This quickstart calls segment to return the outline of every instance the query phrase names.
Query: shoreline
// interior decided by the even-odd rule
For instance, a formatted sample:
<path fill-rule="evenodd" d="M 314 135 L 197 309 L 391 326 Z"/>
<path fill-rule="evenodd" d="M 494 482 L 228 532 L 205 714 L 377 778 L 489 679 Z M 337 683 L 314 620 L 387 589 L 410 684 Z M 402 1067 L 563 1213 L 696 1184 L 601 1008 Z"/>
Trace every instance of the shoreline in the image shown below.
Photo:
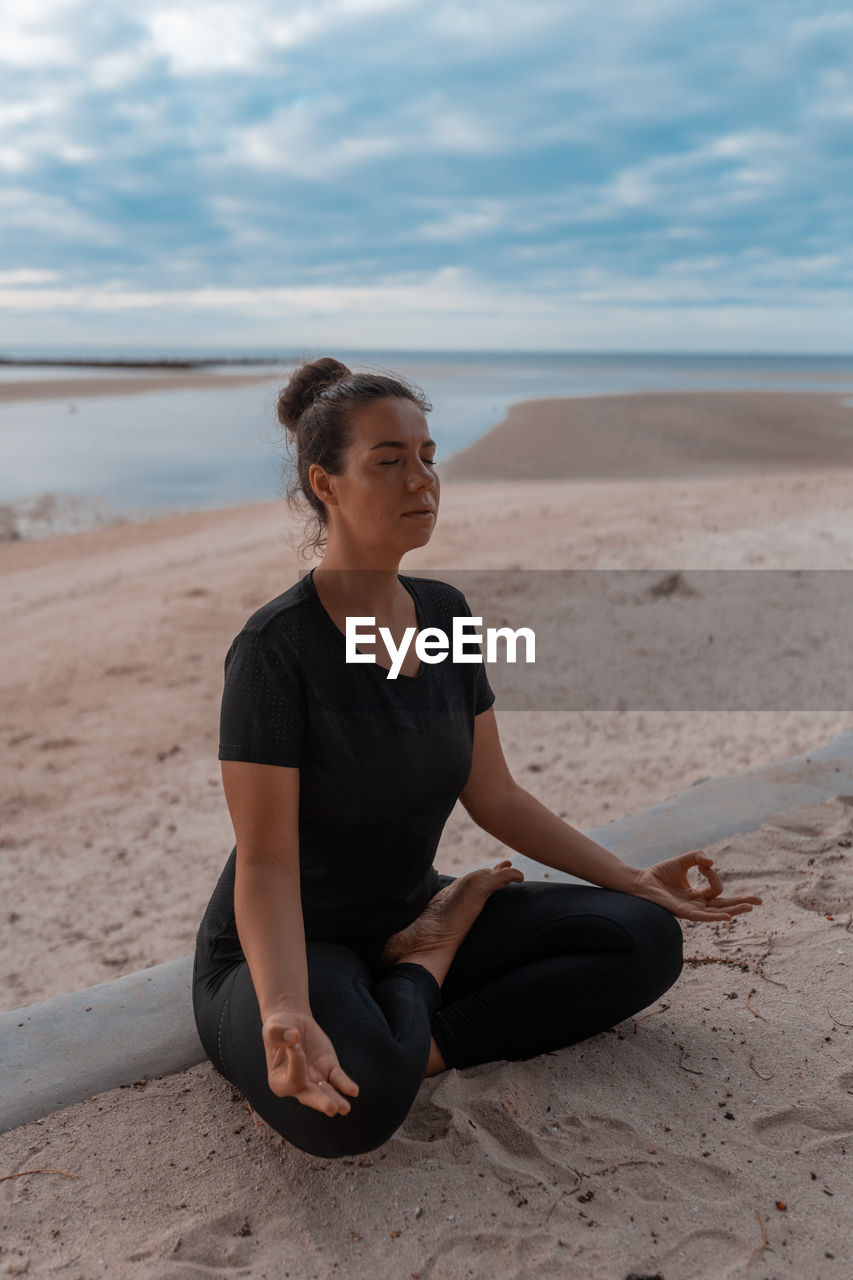
<path fill-rule="evenodd" d="M 284 356 L 279 360 L 257 356 L 180 358 L 163 357 L 154 359 L 136 358 L 73 358 L 51 359 L 46 357 L 12 358 L 0 356 L 0 370 L 7 368 L 52 368 L 123 369 L 178 370 L 239 365 L 252 366 L 270 366 L 280 363 L 287 363 L 293 358 Z"/>
<path fill-rule="evenodd" d="M 706 480 L 853 468 L 853 395 L 838 392 L 714 390 L 619 392 L 604 395 L 532 399 L 512 403 L 499 423 L 439 463 L 439 476 L 447 492 L 461 482 L 489 487 L 505 482 L 636 484 L 668 480 L 701 483 Z M 0 503 L 0 543 L 77 536 L 82 532 L 174 518 L 191 512 L 230 510 L 232 503 L 210 508 L 177 505 L 169 512 L 122 511 L 97 494 L 76 496 L 44 493 Z M 179 373 L 149 378 L 110 378 L 0 384 L 0 402 L 148 393 L 182 388 L 212 390 L 281 380 L 274 374 L 207 375 Z M 243 506 L 282 500 L 261 494 Z"/>
<path fill-rule="evenodd" d="M 538 531 L 540 542 L 534 552 L 530 534 L 513 546 L 505 541 L 481 547 L 477 568 L 673 568 L 678 554 L 680 568 L 741 568 L 742 533 L 749 528 L 764 529 L 775 520 L 797 523 L 798 533 L 822 538 L 827 564 L 808 566 L 789 541 L 774 547 L 763 537 L 750 562 L 767 568 L 846 567 L 853 567 L 853 544 L 848 548 L 846 532 L 834 554 L 831 537 L 820 529 L 819 518 L 826 508 L 842 510 L 853 497 L 853 461 L 846 467 L 744 471 L 700 477 L 675 475 L 649 480 L 644 478 L 510 479 L 495 476 L 480 480 L 444 479 L 436 534 L 444 533 L 449 552 L 441 561 L 425 548 L 429 565 L 447 568 L 464 544 L 459 529 L 470 530 L 472 519 L 494 519 L 496 507 L 502 524 L 517 514 Z M 120 516 L 68 531 L 61 530 L 42 536 L 3 538 L 0 522 L 0 585 L 5 574 L 95 556 L 120 554 L 231 527 L 267 526 L 298 541 L 303 517 L 290 509 L 284 497 L 261 498 L 226 505 L 155 513 L 135 518 Z M 600 544 L 584 555 L 581 535 L 567 539 L 558 533 L 567 520 L 578 527 L 576 533 L 592 531 L 602 507 L 612 547 L 603 560 Z M 634 547 L 626 532 L 635 521 L 643 522 L 645 538 Z M 698 535 L 707 535 L 704 565 L 691 558 Z M 727 559 L 726 524 L 737 520 L 731 541 L 732 555 Z M 423 552 L 410 552 L 406 566 L 422 567 Z M 673 539 L 675 513 L 684 521 L 680 538 Z M 556 535 L 552 547 L 543 545 L 550 531 Z M 647 541 L 655 532 L 661 534 L 658 544 Z M 653 545 L 662 553 L 648 559 Z"/>
<path fill-rule="evenodd" d="M 149 375 L 124 375 L 98 378 L 63 378 L 38 380 L 0 381 L 0 404 L 16 403 L 60 399 L 73 400 L 105 396 L 138 395 L 160 391 L 183 390 L 214 390 L 218 388 L 245 386 L 280 380 L 281 375 L 277 373 L 256 373 L 216 374 L 192 373 L 177 365 L 174 372 L 166 372 L 166 367 L 162 366 Z"/>

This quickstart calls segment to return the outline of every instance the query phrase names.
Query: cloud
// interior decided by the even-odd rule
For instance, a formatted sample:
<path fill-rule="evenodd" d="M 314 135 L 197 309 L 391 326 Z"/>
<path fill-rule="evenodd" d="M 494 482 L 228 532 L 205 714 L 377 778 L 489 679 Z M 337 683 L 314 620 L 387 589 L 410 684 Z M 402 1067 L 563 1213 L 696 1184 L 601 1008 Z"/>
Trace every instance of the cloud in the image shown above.
<path fill-rule="evenodd" d="M 402 145 L 399 136 L 364 126 L 358 134 L 346 127 L 348 104 L 345 98 L 326 95 L 319 98 L 296 101 L 278 110 L 270 120 L 233 131 L 227 141 L 227 156 L 232 163 L 288 175 L 307 180 L 333 181 L 340 170 L 361 166 L 392 156 Z"/>
<path fill-rule="evenodd" d="M 40 0 L 36 7 L 26 0 L 4 0 L 2 40 L 0 40 L 0 65 L 9 68 L 28 68 L 45 69 L 72 65 L 78 49 L 78 43 L 75 37 L 75 21 L 86 7 L 80 0 Z"/>
<path fill-rule="evenodd" d="M 496 230 L 506 225 L 508 214 L 506 202 L 484 199 L 458 203 L 446 200 L 430 201 L 436 208 L 436 216 L 412 229 L 410 234 L 414 237 L 429 241 L 458 243 Z"/>
<path fill-rule="evenodd" d="M 643 307 L 648 305 L 715 306 L 723 302 L 771 306 L 782 279 L 789 304 L 803 307 L 840 306 L 848 296 L 836 287 L 838 275 L 853 276 L 853 249 L 837 255 L 809 255 L 781 260 L 770 252 L 745 250 L 737 255 L 682 255 L 639 278 L 595 264 L 581 264 L 550 279 L 550 285 L 533 290 L 509 283 L 499 284 L 468 269 L 447 266 L 428 273 L 392 273 L 358 287 L 334 282 L 284 286 L 140 289 L 120 280 L 95 284 L 55 287 L 56 273 L 27 271 L 0 276 L 0 306 L 24 312 L 71 310 L 117 315 L 135 311 L 161 311 L 170 315 L 210 312 L 260 318 L 284 315 L 376 318 L 397 315 L 487 315 L 515 309 L 520 319 L 532 312 L 558 316 L 571 304 Z M 50 287 L 20 287 L 44 283 Z"/>
<path fill-rule="evenodd" d="M 386 111 L 363 110 L 354 114 L 352 100 L 340 94 L 306 95 L 275 111 L 272 117 L 262 122 L 231 130 L 226 141 L 226 154 L 230 163 L 316 182 L 333 183 L 342 171 L 368 167 L 402 156 L 409 158 L 431 153 L 453 156 L 480 155 L 505 149 L 505 138 L 496 131 L 488 118 L 457 106 L 438 90 L 403 102 L 391 118 Z"/>
<path fill-rule="evenodd" d="M 132 289 L 121 283 L 67 288 L 20 289 L 13 284 L 0 290 L 0 305 L 35 311 L 72 308 L 115 314 L 125 311 L 167 308 L 171 311 L 236 309 L 258 317 L 289 309 L 305 313 L 336 314 L 346 312 L 357 315 L 391 309 L 395 311 L 445 312 L 482 306 L 492 291 L 467 277 L 466 273 L 449 267 L 426 277 L 391 277 L 377 284 L 354 287 L 327 285 L 255 288 L 225 288 L 210 286 L 196 289 L 146 290 Z"/>
<path fill-rule="evenodd" d="M 16 229 L 25 232 L 28 239 L 35 240 L 42 236 L 61 243 L 90 244 L 98 238 L 103 246 L 115 233 L 109 226 L 79 209 L 68 199 L 39 192 L 23 186 L 0 188 L 0 232 L 6 244 L 12 244 L 16 241 L 13 234 Z"/>
<path fill-rule="evenodd" d="M 25 285 L 38 285 L 55 282 L 59 277 L 57 272 L 52 271 L 21 268 L 16 270 L 0 271 L 0 287 L 15 287 Z"/>
<path fill-rule="evenodd" d="M 142 13 L 140 20 L 149 33 L 154 51 L 167 60 L 172 71 L 179 75 L 200 73 L 211 77 L 223 71 L 252 71 L 265 62 L 267 58 L 263 14 L 253 15 L 252 10 L 258 6 L 223 3 L 212 3 L 204 6 L 186 5 L 155 6 Z"/>
<path fill-rule="evenodd" d="M 790 33 L 791 45 L 798 46 L 813 44 L 828 39 L 834 43 L 839 39 L 853 42 L 853 14 L 848 9 L 825 12 L 808 18 L 798 18 L 791 24 Z"/>
<path fill-rule="evenodd" d="M 772 291 L 745 304 L 736 299 L 711 301 L 697 307 L 689 304 L 700 296 L 694 286 L 679 300 L 654 283 L 612 279 L 591 267 L 577 287 L 544 293 L 497 287 L 464 271 L 448 270 L 418 279 L 403 277 L 357 288 L 338 287 L 132 291 L 121 286 L 19 290 L 0 286 L 0 343 L 20 342 L 27 314 L 18 309 L 14 330 L 3 319 L 3 306 L 28 304 L 36 330 L 56 342 L 79 343 L 81 331 L 110 347 L 120 332 L 128 340 L 159 346 L 233 342 L 235 333 L 246 343 L 285 351 L 341 347 L 404 349 L 631 350 L 744 350 L 833 351 L 853 323 L 853 305 L 831 293 L 792 298 L 784 310 L 775 305 Z"/>
<path fill-rule="evenodd" d="M 283 51 L 302 49 L 320 40 L 324 35 L 341 27 L 405 10 L 419 4 L 423 0 L 317 0 L 314 4 L 290 5 L 286 9 L 267 0 L 213 0 L 186 0 L 182 3 L 149 5 L 140 11 L 140 22 L 147 31 L 156 52 L 167 60 L 172 71 L 179 76 L 213 76 L 222 72 L 254 72 L 273 65 L 277 54 Z"/>
<path fill-rule="evenodd" d="M 212 305 L 234 316 L 274 315 L 275 307 L 296 304 L 317 319 L 335 297 L 349 316 L 354 306 L 401 308 L 407 286 L 459 316 L 460 297 L 474 308 L 561 306 L 691 307 L 828 305 L 850 288 L 848 208 L 853 171 L 849 142 L 853 16 L 838 7 L 808 16 L 791 0 L 770 7 L 731 0 L 613 0 L 606 6 L 587 0 L 455 0 L 320 0 L 283 6 L 275 0 L 157 0 L 136 9 L 96 0 L 6 0 L 0 60 L 0 167 L 8 177 L 0 198 L 0 269 L 8 314 L 46 317 L 77 299 L 84 315 L 145 316 L 177 307 L 197 319 Z M 15 277 L 20 271 L 52 273 L 43 279 Z"/>

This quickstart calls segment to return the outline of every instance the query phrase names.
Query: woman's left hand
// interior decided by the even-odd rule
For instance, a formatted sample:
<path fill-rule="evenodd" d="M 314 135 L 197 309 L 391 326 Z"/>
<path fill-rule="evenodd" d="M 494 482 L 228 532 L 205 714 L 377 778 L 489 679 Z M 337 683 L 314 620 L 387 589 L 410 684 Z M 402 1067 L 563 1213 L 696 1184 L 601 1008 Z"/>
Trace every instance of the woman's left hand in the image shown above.
<path fill-rule="evenodd" d="M 723 887 L 722 881 L 713 867 L 713 860 L 701 850 L 693 850 L 639 870 L 634 894 L 663 906 L 676 916 L 699 921 L 730 921 L 734 915 L 752 911 L 752 904 L 761 905 L 762 899 L 756 896 L 720 897 Z M 707 887 L 693 888 L 688 881 L 687 871 L 695 865 L 708 882 Z"/>

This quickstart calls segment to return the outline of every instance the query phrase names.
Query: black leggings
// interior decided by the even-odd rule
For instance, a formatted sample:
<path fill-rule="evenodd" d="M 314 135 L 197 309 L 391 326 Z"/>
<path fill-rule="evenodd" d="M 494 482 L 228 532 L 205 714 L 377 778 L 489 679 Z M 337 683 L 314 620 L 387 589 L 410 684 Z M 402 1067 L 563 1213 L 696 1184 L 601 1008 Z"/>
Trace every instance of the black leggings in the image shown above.
<path fill-rule="evenodd" d="M 407 1116 L 423 1079 L 433 1035 L 447 1067 L 461 1068 L 489 1061 L 524 1059 L 589 1038 L 648 1006 L 677 980 L 683 965 L 681 927 L 665 908 L 632 895 L 592 886 L 528 881 L 510 883 L 492 894 L 459 948 L 442 986 L 419 964 L 401 964 L 383 972 L 379 958 L 383 939 L 356 945 L 309 939 L 306 944 L 310 1005 L 313 1016 L 331 1040 L 342 1067 L 361 1088 L 348 1114 L 330 1117 L 289 1097 L 280 1098 L 269 1089 L 258 1002 L 245 958 L 235 958 L 233 942 L 223 948 L 210 930 L 213 899 L 197 936 L 192 998 L 201 1043 L 217 1070 L 243 1093 L 257 1113 L 292 1144 L 316 1156 L 335 1157 L 367 1152 L 386 1142 Z M 456 877 L 440 876 L 442 887 Z"/>

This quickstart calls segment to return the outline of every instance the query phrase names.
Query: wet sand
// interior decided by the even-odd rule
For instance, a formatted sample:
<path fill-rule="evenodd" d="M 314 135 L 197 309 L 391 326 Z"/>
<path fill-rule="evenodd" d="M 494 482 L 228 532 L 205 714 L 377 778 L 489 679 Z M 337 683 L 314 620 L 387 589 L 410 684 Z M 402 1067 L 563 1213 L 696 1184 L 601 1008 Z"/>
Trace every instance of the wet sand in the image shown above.
<path fill-rule="evenodd" d="M 37 380 L 32 377 L 0 381 L 0 403 L 55 399 L 74 401 L 82 398 L 133 394 L 186 389 L 210 389 L 235 387 L 280 380 L 280 375 L 269 371 L 262 373 L 224 373 L 212 374 L 163 369 L 144 374 L 130 373 L 71 378 L 59 376 Z"/>

